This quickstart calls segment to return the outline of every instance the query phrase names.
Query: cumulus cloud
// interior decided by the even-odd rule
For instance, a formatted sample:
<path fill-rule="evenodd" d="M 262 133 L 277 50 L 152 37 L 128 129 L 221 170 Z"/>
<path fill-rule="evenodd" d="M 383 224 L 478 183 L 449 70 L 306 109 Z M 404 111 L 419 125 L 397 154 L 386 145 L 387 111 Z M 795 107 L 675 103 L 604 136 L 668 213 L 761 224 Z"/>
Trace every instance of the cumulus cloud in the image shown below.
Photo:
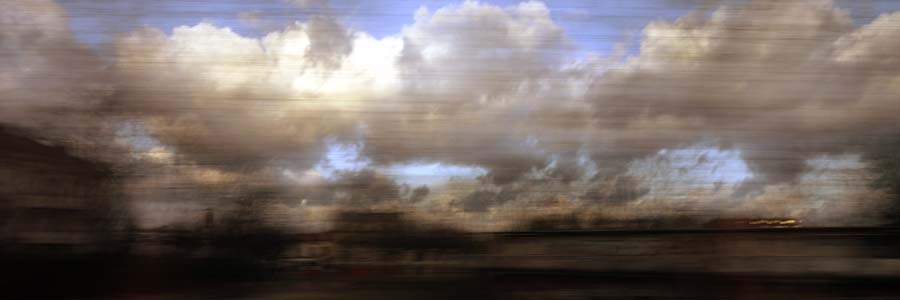
<path fill-rule="evenodd" d="M 549 156 L 529 141 L 549 137 L 558 126 L 544 126 L 540 117 L 578 104 L 567 88 L 569 79 L 577 80 L 580 73 L 564 71 L 562 66 L 573 52 L 574 48 L 560 27 L 554 23 L 546 6 L 539 2 L 528 2 L 505 8 L 468 1 L 458 5 L 451 5 L 432 12 L 425 8 L 417 10 L 414 23 L 404 28 L 399 37 L 404 45 L 395 62 L 402 87 L 392 103 L 396 103 L 392 113 L 376 116 L 369 121 L 371 130 L 367 136 L 367 154 L 377 160 L 386 162 L 413 159 L 437 160 L 468 165 L 482 165 L 490 170 L 489 177 L 498 183 L 509 183 L 531 169 L 543 167 Z"/>
<path fill-rule="evenodd" d="M 294 5 L 301 8 L 324 8 L 329 6 L 331 1 L 327 0 L 289 0 L 287 1 Z"/>
<path fill-rule="evenodd" d="M 361 55 L 374 55 L 366 48 L 363 53 L 350 52 L 354 43 L 372 42 L 365 34 L 352 40 L 351 34 L 330 20 L 314 19 L 306 23 L 299 23 L 259 39 L 243 37 L 228 29 L 205 24 L 175 28 L 170 36 L 149 27 L 119 40 L 116 70 L 120 79 L 117 99 L 126 110 L 142 114 L 148 127 L 158 140 L 173 147 L 189 161 L 207 164 L 218 164 L 226 167 L 255 168 L 274 162 L 310 166 L 319 159 L 324 137 L 351 135 L 358 124 L 351 116 L 358 97 L 376 94 L 382 83 L 375 72 L 380 70 L 358 64 L 378 64 L 375 60 L 356 58 Z M 371 93 L 362 92 L 366 85 L 371 87 Z"/>
<path fill-rule="evenodd" d="M 796 181 L 808 168 L 803 161 L 816 155 L 860 151 L 859 146 L 872 134 L 897 134 L 896 126 L 890 114 L 897 106 L 895 89 L 879 83 L 897 76 L 872 67 L 872 59 L 882 63 L 890 63 L 892 54 L 886 54 L 895 44 L 871 37 L 873 29 L 896 32 L 884 24 L 896 23 L 897 16 L 885 15 L 871 24 L 856 29 L 845 12 L 824 1 L 806 1 L 785 3 L 776 1 L 756 1 L 749 4 L 723 7 L 709 14 L 692 14 L 670 22 L 664 21 L 652 23 L 645 29 L 639 53 L 620 66 L 609 71 L 593 84 L 590 94 L 600 121 L 623 130 L 612 142 L 631 149 L 646 144 L 648 150 L 691 142 L 713 137 L 722 142 L 722 147 L 738 148 L 756 176 L 745 183 L 741 194 L 759 190 L 767 184 Z M 877 43 L 883 57 L 867 49 L 870 43 Z"/>
<path fill-rule="evenodd" d="M 97 130 L 96 114 L 111 89 L 105 75 L 105 65 L 92 51 L 75 40 L 69 27 L 65 11 L 53 1 L 2 1 L 0 5 L 0 50 L 3 54 L 0 58 L 0 123 L 27 129 L 42 137 L 58 141 L 77 140 L 83 143 L 91 143 L 90 134 L 101 135 Z"/>
<path fill-rule="evenodd" d="M 542 141 L 551 153 L 573 153 L 576 146 L 587 150 L 601 167 L 594 183 L 604 204 L 615 207 L 615 198 L 627 198 L 627 204 L 656 203 L 639 210 L 663 214 L 687 211 L 709 215 L 726 211 L 722 203 L 737 203 L 745 213 L 772 206 L 759 199 L 778 202 L 779 194 L 768 186 L 790 186 L 800 190 L 813 189 L 807 175 L 815 171 L 808 161 L 816 157 L 846 153 L 866 153 L 872 138 L 899 134 L 893 115 L 897 108 L 896 71 L 888 68 L 896 59 L 894 39 L 889 38 L 896 30 L 897 14 L 884 15 L 870 24 L 855 28 L 847 14 L 826 1 L 790 2 L 756 1 L 751 3 L 722 7 L 710 13 L 700 12 L 671 21 L 658 21 L 647 26 L 637 54 L 593 77 L 585 99 L 592 106 L 589 114 L 566 109 L 563 105 L 529 113 L 523 119 L 527 133 Z M 677 149 L 708 140 L 715 140 L 714 148 L 740 156 L 726 159 L 747 164 L 738 180 L 721 180 L 697 187 L 697 183 L 679 181 L 685 175 L 680 173 L 634 176 L 632 162 L 643 157 L 653 157 L 661 149 Z M 658 184 L 661 177 L 677 181 L 670 185 L 692 191 L 660 190 L 645 195 L 639 186 Z M 463 207 L 484 209 L 468 203 L 489 203 L 497 197 L 479 193 L 460 199 Z M 569 125 L 567 132 L 559 135 L 550 134 L 554 124 L 549 122 L 530 128 L 526 127 L 543 121 L 540 116 L 550 116 L 549 120 Z M 833 182 L 844 190 L 867 189 L 863 183 L 847 186 Z M 674 167 L 658 165 L 650 169 L 658 173 Z M 811 205 L 817 195 L 795 200 Z M 703 163 L 688 167 L 694 172 L 709 167 Z M 827 215 L 826 208 L 820 212 L 805 211 L 804 215 Z M 528 96 L 511 96 L 520 102 Z M 796 211 L 783 206 L 775 206 L 784 211 Z M 625 197 L 616 193 L 628 189 Z M 553 148 L 568 144 L 568 149 Z M 859 177 L 866 172 L 858 167 Z M 685 196 L 690 201 L 676 201 Z"/>
<path fill-rule="evenodd" d="M 323 140 L 332 137 L 347 140 L 362 133 L 368 156 L 382 165 L 416 159 L 489 166 L 495 179 L 505 183 L 547 160 L 543 155 L 523 146 L 534 127 L 526 117 L 541 106 L 552 106 L 561 85 L 559 73 L 562 54 L 572 50 L 561 29 L 551 21 L 547 7 L 537 1 L 506 8 L 467 2 L 430 13 L 423 9 L 416 14 L 416 21 L 397 35 L 379 39 L 341 27 L 333 18 L 317 17 L 256 39 L 241 36 L 228 29 L 205 24 L 175 28 L 170 36 L 154 29 L 143 29 L 118 41 L 117 69 L 121 79 L 118 100 L 131 110 L 146 114 L 146 123 L 160 141 L 177 149 L 178 153 L 201 163 L 254 164 L 276 161 L 296 164 L 299 168 L 311 165 L 321 157 Z M 492 126 L 498 122 L 510 122 L 511 127 Z"/>
<path fill-rule="evenodd" d="M 49 1 L 0 3 L 0 48 L 11 54 L 0 57 L 0 115 L 5 123 L 44 129 L 51 123 L 60 129 L 81 119 L 96 120 L 99 108 L 141 128 L 141 139 L 153 141 L 146 147 L 131 139 L 124 142 L 138 152 L 135 160 L 161 168 L 133 184 L 140 198 L 216 198 L 214 190 L 243 181 L 235 194 L 264 189 L 284 207 L 343 205 L 353 206 L 399 204 L 445 216 L 487 215 L 492 224 L 511 215 L 530 215 L 534 211 L 599 210 L 614 217 L 692 213 L 741 215 L 840 216 L 838 209 L 865 221 L 864 208 L 818 203 L 836 197 L 879 198 L 863 184 L 843 185 L 835 173 L 865 179 L 864 163 L 871 141 L 900 133 L 896 118 L 900 80 L 900 13 L 886 14 L 863 26 L 855 26 L 846 13 L 827 1 L 752 1 L 703 10 L 672 20 L 655 21 L 645 28 L 636 54 L 606 58 L 582 54 L 542 2 L 532 1 L 504 7 L 469 1 L 432 10 L 422 7 L 399 33 L 380 38 L 347 27 L 335 16 L 315 16 L 256 38 L 207 23 L 175 27 L 170 33 L 147 27 L 117 37 L 111 68 L 72 38 L 63 9 Z M 393 172 L 418 163 L 477 175 L 423 188 L 405 185 Z M 351 145 L 363 165 L 341 170 L 328 155 L 335 144 Z M 174 196 L 162 191 L 169 185 L 198 186 L 195 191 Z M 329 7 L 328 1 L 291 1 L 302 8 Z M 812 192 L 817 183 L 840 187 L 826 195 Z M 851 161 L 841 172 L 821 160 Z M 83 119 L 55 118 L 62 113 Z"/>
<path fill-rule="evenodd" d="M 575 48 L 543 3 L 530 1 L 505 8 L 469 1 L 431 11 L 423 7 L 400 33 L 380 39 L 344 28 L 333 18 L 317 17 L 259 38 L 242 37 L 228 29 L 205 24 L 176 28 L 169 36 L 155 29 L 140 30 L 118 41 L 117 66 L 122 82 L 118 100 L 142 114 L 155 137 L 191 161 L 232 166 L 290 166 L 300 175 L 321 160 L 329 139 L 361 143 L 360 153 L 374 165 L 384 166 L 412 161 L 427 161 L 485 167 L 481 186 L 446 204 L 468 212 L 528 203 L 543 187 L 551 198 L 591 199 L 590 204 L 621 205 L 661 195 L 659 175 L 635 174 L 633 162 L 650 156 L 661 160 L 660 149 L 680 149 L 713 139 L 716 153 L 746 164 L 741 177 L 727 178 L 702 186 L 716 195 L 728 191 L 728 197 L 761 197 L 768 185 L 801 183 L 802 175 L 812 171 L 806 161 L 820 155 L 860 152 L 867 136 L 897 133 L 892 116 L 897 74 L 889 66 L 895 62 L 895 13 L 856 29 L 847 14 L 825 1 L 790 2 L 758 1 L 694 13 L 672 21 L 656 21 L 645 28 L 638 53 L 617 64 L 589 59 L 573 62 Z M 362 173 L 348 177 L 397 198 L 394 188 L 381 188 L 377 174 Z M 711 168 L 706 162 L 680 167 L 655 165 L 661 169 Z M 675 181 L 674 186 L 693 189 L 695 184 Z M 668 190 L 671 196 L 688 192 Z"/>

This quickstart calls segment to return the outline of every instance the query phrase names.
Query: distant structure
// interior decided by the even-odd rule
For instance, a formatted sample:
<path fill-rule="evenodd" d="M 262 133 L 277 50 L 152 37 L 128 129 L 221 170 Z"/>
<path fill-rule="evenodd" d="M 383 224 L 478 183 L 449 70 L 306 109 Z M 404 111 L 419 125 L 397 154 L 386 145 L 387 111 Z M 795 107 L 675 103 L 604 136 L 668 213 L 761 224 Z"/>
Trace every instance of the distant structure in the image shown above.
<path fill-rule="evenodd" d="M 747 218 L 736 218 L 734 219 L 716 219 L 706 223 L 704 227 L 715 229 L 740 229 L 763 228 L 786 228 L 801 227 L 802 221 L 796 219 L 788 218 L 751 219 Z"/>
<path fill-rule="evenodd" d="M 72 156 L 61 147 L 45 145 L 7 128 L 0 127 L 0 189 L 0 243 L 2 250 L 38 253 L 43 250 L 52 251 L 65 249 L 65 253 L 93 252 L 107 247 L 114 238 L 114 231 L 128 216 L 116 204 L 120 197 L 118 183 L 110 168 L 104 165 Z"/>

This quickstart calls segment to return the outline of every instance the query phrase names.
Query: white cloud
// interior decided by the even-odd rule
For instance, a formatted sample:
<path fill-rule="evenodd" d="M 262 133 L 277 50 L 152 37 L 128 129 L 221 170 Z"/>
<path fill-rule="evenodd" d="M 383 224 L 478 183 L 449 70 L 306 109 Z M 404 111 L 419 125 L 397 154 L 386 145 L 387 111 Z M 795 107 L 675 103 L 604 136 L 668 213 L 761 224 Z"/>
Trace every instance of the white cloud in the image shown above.
<path fill-rule="evenodd" d="M 623 60 L 590 58 L 572 62 L 577 50 L 542 2 L 530 1 L 506 8 L 470 1 L 433 10 L 420 9 L 400 33 L 380 39 L 343 27 L 337 19 L 317 16 L 256 39 L 205 23 L 175 28 L 170 35 L 152 27 L 136 31 L 115 42 L 116 108 L 141 121 L 160 145 L 145 153 L 160 160 L 201 165 L 228 173 L 287 170 L 272 176 L 310 185 L 325 183 L 340 169 L 360 173 L 347 179 L 373 189 L 356 193 L 352 201 L 362 201 L 364 192 L 397 193 L 385 175 L 362 172 L 375 168 L 401 182 L 424 182 L 419 173 L 479 174 L 482 181 L 453 197 L 435 196 L 435 207 L 488 211 L 552 205 L 631 208 L 646 214 L 669 214 L 691 209 L 796 214 L 841 215 L 825 206 L 820 210 L 797 210 L 823 196 L 802 188 L 820 167 L 806 163 L 810 158 L 860 152 L 867 139 L 898 134 L 896 115 L 899 74 L 898 13 L 882 16 L 870 24 L 855 29 L 846 13 L 823 1 L 762 1 L 723 7 L 710 14 L 695 13 L 673 21 L 656 21 L 645 28 L 638 54 Z M 83 87 L 94 85 L 92 65 L 44 51 L 28 51 L 25 31 L 3 30 L 18 56 L 0 62 L 0 92 L 11 101 L 1 104 L 18 111 L 79 107 Z M 33 41 L 45 48 L 81 49 L 70 39 L 58 6 L 32 8 L 41 38 Z M 614 192 L 642 185 L 661 186 L 663 181 L 682 189 L 621 196 Z M 192 180 L 231 178 L 200 170 Z M 3 22 L 26 22 L 20 15 L 5 13 Z M 790 205 L 771 205 L 779 195 L 793 199 Z M 30 76 L 42 79 L 49 88 L 36 90 Z M 711 138 L 718 143 L 700 148 L 686 147 Z M 676 194 L 694 200 L 678 202 L 662 199 Z M 323 1 L 297 1 L 299 6 L 328 5 Z M 634 166 L 668 160 L 636 172 Z M 865 193 L 863 189 L 842 186 L 842 192 Z M 480 195 L 494 200 L 490 205 L 478 205 Z M 78 72 L 56 73 L 70 67 Z M 747 202 L 734 202 L 736 193 Z"/>

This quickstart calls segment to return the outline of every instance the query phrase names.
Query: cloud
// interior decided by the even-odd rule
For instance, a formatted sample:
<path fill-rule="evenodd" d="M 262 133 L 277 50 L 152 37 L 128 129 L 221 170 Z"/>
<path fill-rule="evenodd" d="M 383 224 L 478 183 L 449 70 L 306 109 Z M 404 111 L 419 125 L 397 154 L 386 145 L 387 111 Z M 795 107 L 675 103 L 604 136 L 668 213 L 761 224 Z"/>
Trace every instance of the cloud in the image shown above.
<path fill-rule="evenodd" d="M 817 155 L 859 151 L 865 139 L 875 134 L 898 134 L 897 126 L 888 112 L 897 108 L 896 89 L 883 83 L 897 77 L 897 72 L 875 66 L 872 60 L 889 64 L 895 55 L 888 54 L 897 44 L 873 37 L 895 31 L 885 24 L 896 24 L 899 19 L 896 15 L 886 15 L 861 28 L 855 28 L 846 12 L 835 8 L 828 1 L 805 1 L 785 3 L 776 1 L 755 1 L 748 4 L 721 7 L 710 14 L 692 14 L 673 21 L 654 22 L 645 28 L 639 54 L 607 72 L 594 82 L 589 93 L 602 128 L 618 130 L 610 133 L 613 148 L 653 150 L 695 142 L 712 137 L 720 141 L 722 147 L 739 149 L 755 176 L 746 182 L 739 195 L 758 191 L 767 184 L 795 181 L 808 169 L 804 161 Z M 872 50 L 871 43 L 877 44 L 881 57 Z"/>
<path fill-rule="evenodd" d="M 156 138 L 175 149 L 179 155 L 198 163 L 250 167 L 274 163 L 310 167 L 322 157 L 322 142 L 328 138 L 348 141 L 361 133 L 367 156 L 382 165 L 415 160 L 437 161 L 466 165 L 483 165 L 491 169 L 491 177 L 500 182 L 509 182 L 532 168 L 546 164 L 546 155 L 521 146 L 536 127 L 528 119 L 529 112 L 551 104 L 548 98 L 558 93 L 559 78 L 544 73 L 558 74 L 559 54 L 573 50 L 562 31 L 551 21 L 547 7 L 537 1 L 506 8 L 467 2 L 430 13 L 420 9 L 415 22 L 398 35 L 379 39 L 343 28 L 333 18 L 317 17 L 256 39 L 241 36 L 228 29 L 205 24 L 175 28 L 170 36 L 149 27 L 118 40 L 116 67 L 121 89 L 117 98 L 127 110 L 139 112 Z M 509 122 L 511 127 L 492 126 L 498 122 Z"/>
<path fill-rule="evenodd" d="M 173 147 L 189 161 L 226 167 L 257 168 L 274 162 L 310 166 L 317 161 L 323 150 L 322 141 L 325 137 L 351 135 L 358 122 L 351 118 L 355 93 L 365 85 L 375 86 L 380 83 L 373 72 L 354 73 L 360 68 L 355 63 L 367 63 L 351 54 L 352 35 L 329 21 L 314 19 L 306 23 L 300 23 L 258 39 L 243 37 L 228 29 L 205 24 L 176 28 L 170 36 L 154 29 L 145 29 L 126 36 L 118 42 L 116 71 L 120 79 L 117 99 L 124 109 L 140 114 L 155 137 L 165 144 Z"/>
<path fill-rule="evenodd" d="M 292 4 L 298 7 L 303 8 L 326 8 L 330 6 L 330 0 L 287 0 Z"/>
<path fill-rule="evenodd" d="M 73 39 L 62 10 L 52 2 L 2 3 L 1 48 L 12 55 L 0 57 L 0 90 L 3 122 L 43 129 L 77 122 L 53 117 L 63 113 L 93 120 L 116 117 L 140 124 L 156 144 L 140 151 L 142 162 L 170 167 L 159 180 L 134 183 L 140 191 L 185 182 L 197 186 L 197 198 L 216 198 L 206 190 L 245 179 L 253 183 L 236 189 L 273 189 L 286 207 L 306 198 L 309 204 L 371 205 L 406 201 L 423 210 L 468 216 L 481 212 L 500 219 L 504 211 L 514 215 L 529 209 L 608 209 L 618 216 L 707 212 L 839 216 L 832 208 L 797 209 L 826 196 L 810 193 L 811 175 L 821 170 L 814 159 L 856 153 L 864 160 L 870 141 L 900 133 L 896 120 L 900 60 L 900 13 L 889 14 L 856 28 L 846 13 L 823 1 L 755 1 L 699 11 L 675 20 L 651 22 L 644 30 L 638 53 L 628 57 L 600 58 L 581 54 L 542 2 L 531 1 L 503 7 L 468 1 L 434 10 L 422 8 L 401 32 L 380 39 L 342 25 L 340 19 L 320 15 L 255 38 L 206 23 L 176 27 L 170 33 L 145 27 L 117 38 L 111 68 Z M 466 166 L 478 171 L 478 178 L 417 191 L 390 176 L 392 171 L 418 162 L 444 166 Z M 347 170 L 330 165 L 329 144 L 348 145 L 362 163 Z M 829 195 L 859 195 L 867 200 L 878 195 L 865 189 L 834 184 L 843 188 Z M 299 1 L 300 7 L 329 6 L 325 1 Z M 791 198 L 791 205 L 773 205 L 779 197 Z M 144 198 L 172 196 L 161 192 L 147 194 Z M 667 181 L 681 189 L 660 188 Z M 694 174 L 713 172 L 700 181 Z"/>
<path fill-rule="evenodd" d="M 432 12 L 422 7 L 416 13 L 414 23 L 405 27 L 400 35 L 404 46 L 396 61 L 402 90 L 388 104 L 391 112 L 370 115 L 367 121 L 370 129 L 366 135 L 366 154 L 383 163 L 410 160 L 441 161 L 465 165 L 480 165 L 490 169 L 488 176 L 498 183 L 509 183 L 531 169 L 545 165 L 550 157 L 526 143 L 531 136 L 545 137 L 550 128 L 544 128 L 534 116 L 546 108 L 562 107 L 573 101 L 565 88 L 567 78 L 576 79 L 576 74 L 564 73 L 561 66 L 575 50 L 560 27 L 554 23 L 546 6 L 539 2 L 528 2 L 505 8 L 469 1 L 456 5 L 451 5 Z"/>
<path fill-rule="evenodd" d="M 39 136 L 61 142 L 69 140 L 76 140 L 85 145 L 96 142 L 90 135 L 101 135 L 95 115 L 102 108 L 106 96 L 111 90 L 105 71 L 105 64 L 92 52 L 73 38 L 64 9 L 52 1 L 3 1 L 0 5 L 0 52 L 4 53 L 0 58 L 0 122 L 17 127 L 25 128 Z"/>

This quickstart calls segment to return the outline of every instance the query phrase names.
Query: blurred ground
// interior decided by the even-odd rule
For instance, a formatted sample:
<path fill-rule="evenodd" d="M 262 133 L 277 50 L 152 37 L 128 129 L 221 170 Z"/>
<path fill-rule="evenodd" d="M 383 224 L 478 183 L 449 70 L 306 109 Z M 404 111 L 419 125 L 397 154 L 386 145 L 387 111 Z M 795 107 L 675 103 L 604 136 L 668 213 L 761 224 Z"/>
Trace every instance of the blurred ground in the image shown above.
<path fill-rule="evenodd" d="M 346 244 L 349 238 L 334 239 L 335 254 L 326 260 L 288 258 L 260 259 L 242 255 L 201 255 L 199 250 L 136 254 L 134 246 L 130 254 L 85 256 L 5 255 L 3 286 L 8 298 L 33 299 L 54 298 L 77 299 L 895 299 L 900 298 L 900 237 L 893 228 L 832 229 L 793 229 L 663 231 L 553 232 L 525 232 L 466 235 L 474 246 L 461 252 L 458 245 L 442 253 L 449 243 L 415 247 L 417 237 L 409 235 L 399 237 L 407 243 L 370 245 Z"/>

